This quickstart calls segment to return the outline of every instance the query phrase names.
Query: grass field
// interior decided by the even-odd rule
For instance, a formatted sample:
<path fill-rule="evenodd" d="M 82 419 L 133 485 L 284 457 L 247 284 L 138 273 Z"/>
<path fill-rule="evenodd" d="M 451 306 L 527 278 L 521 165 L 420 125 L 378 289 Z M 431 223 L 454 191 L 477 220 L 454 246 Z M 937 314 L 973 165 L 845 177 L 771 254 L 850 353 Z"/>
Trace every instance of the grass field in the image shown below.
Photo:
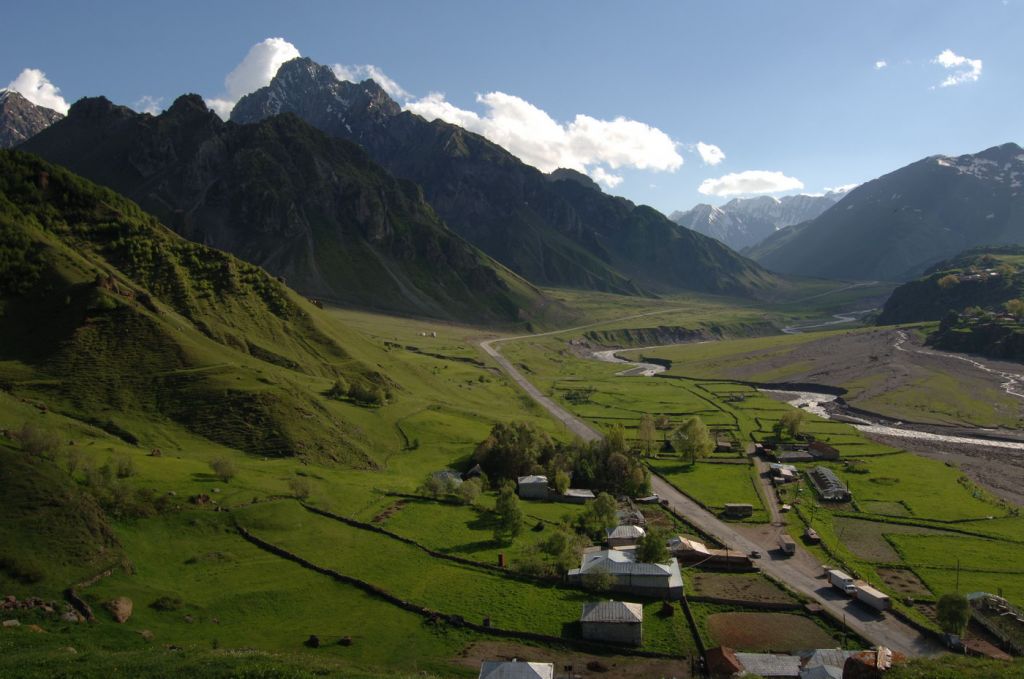
<path fill-rule="evenodd" d="M 715 512 L 722 512 L 726 503 L 750 503 L 754 509 L 753 521 L 768 521 L 768 515 L 756 487 L 756 470 L 748 464 L 726 464 L 699 462 L 693 466 L 678 459 L 661 459 L 649 461 L 650 467 L 673 485 L 705 506 Z"/>

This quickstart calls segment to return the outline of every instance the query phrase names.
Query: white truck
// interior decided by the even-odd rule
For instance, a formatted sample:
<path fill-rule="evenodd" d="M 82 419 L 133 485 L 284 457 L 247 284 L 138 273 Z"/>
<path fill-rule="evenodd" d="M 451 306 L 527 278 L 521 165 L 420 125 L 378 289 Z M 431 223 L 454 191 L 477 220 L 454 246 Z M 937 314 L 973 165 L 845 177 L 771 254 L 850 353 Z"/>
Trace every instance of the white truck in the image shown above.
<path fill-rule="evenodd" d="M 827 571 L 828 579 L 831 585 L 848 595 L 855 596 L 856 592 L 855 579 L 851 576 L 840 570 L 833 569 Z"/>
<path fill-rule="evenodd" d="M 786 534 L 782 534 L 779 538 L 779 545 L 780 549 L 785 555 L 790 556 L 795 555 L 797 546 L 794 539 L 790 536 Z"/>
<path fill-rule="evenodd" d="M 864 581 L 859 580 L 854 583 L 855 589 L 855 598 L 860 601 L 880 611 L 888 610 L 891 606 L 891 600 L 889 596 L 872 587 Z"/>

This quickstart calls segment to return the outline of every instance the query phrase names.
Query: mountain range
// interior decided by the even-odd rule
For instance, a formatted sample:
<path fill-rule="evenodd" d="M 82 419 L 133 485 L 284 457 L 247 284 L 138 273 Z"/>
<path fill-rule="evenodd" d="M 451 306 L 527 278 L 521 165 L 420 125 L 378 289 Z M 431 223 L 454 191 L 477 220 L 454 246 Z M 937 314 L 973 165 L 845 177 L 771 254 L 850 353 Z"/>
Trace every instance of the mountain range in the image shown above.
<path fill-rule="evenodd" d="M 355 83 L 339 80 L 330 68 L 301 57 L 283 64 L 270 84 L 240 99 L 231 114 L 231 121 L 249 125 L 283 113 L 292 113 L 333 137 L 354 141 L 364 147 L 372 158 L 396 176 L 415 181 L 450 228 L 517 273 L 536 284 L 584 288 L 630 294 L 687 290 L 750 296 L 776 286 L 775 277 L 718 242 L 673 223 L 656 210 L 602 193 L 593 183 L 565 170 L 546 175 L 483 137 L 441 120 L 430 121 L 402 109 L 373 79 Z"/>
<path fill-rule="evenodd" d="M 719 207 L 708 204 L 699 204 L 686 211 L 676 211 L 669 214 L 670 219 L 680 225 L 716 239 L 737 251 L 754 246 L 780 229 L 815 218 L 840 200 L 846 193 L 841 191 L 833 191 L 820 195 L 801 194 L 779 198 L 768 196 L 734 199 Z"/>
<path fill-rule="evenodd" d="M 0 148 L 11 148 L 25 141 L 64 117 L 58 112 L 31 102 L 18 92 L 12 90 L 2 89 L 0 93 Z"/>
<path fill-rule="evenodd" d="M 67 118 L 46 129 L 21 147 L 128 196 L 186 238 L 232 253 L 285 279 L 293 288 L 317 299 L 393 312 L 441 318 L 508 322 L 528 319 L 532 309 L 544 306 L 543 297 L 535 288 L 450 231 L 411 182 L 395 180 L 354 143 L 328 137 L 293 115 L 276 116 L 251 125 L 224 123 L 195 95 L 184 95 L 160 115 L 139 114 L 101 98 L 85 98 L 73 105 Z"/>
<path fill-rule="evenodd" d="M 932 265 L 973 247 L 1024 242 L 1024 149 L 1014 143 L 1008 143 L 973 154 L 955 156 L 935 155 L 916 162 L 857 187 L 842 200 L 811 221 L 784 228 L 746 252 L 772 271 L 826 278 L 899 281 L 915 278 Z"/>

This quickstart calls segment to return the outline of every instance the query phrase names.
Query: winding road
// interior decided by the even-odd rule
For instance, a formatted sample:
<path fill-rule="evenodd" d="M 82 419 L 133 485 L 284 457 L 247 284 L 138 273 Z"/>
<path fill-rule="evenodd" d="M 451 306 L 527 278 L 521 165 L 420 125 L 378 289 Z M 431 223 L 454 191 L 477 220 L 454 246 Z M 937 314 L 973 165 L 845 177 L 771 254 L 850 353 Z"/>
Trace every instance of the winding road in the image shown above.
<path fill-rule="evenodd" d="M 667 505 L 700 530 L 732 549 L 748 552 L 759 551 L 765 555 L 757 564 L 764 573 L 795 591 L 815 601 L 834 618 L 872 644 L 883 645 L 908 656 L 933 656 L 945 651 L 939 644 L 890 613 L 878 613 L 853 601 L 829 585 L 823 576 L 822 565 L 814 556 L 798 545 L 796 556 L 784 557 L 776 548 L 779 533 L 785 528 L 775 524 L 755 532 L 743 525 L 725 523 L 655 473 L 652 477 L 652 488 Z M 592 427 L 543 394 L 500 353 L 496 345 L 502 342 L 564 333 L 610 322 L 605 322 L 545 333 L 488 340 L 480 342 L 481 348 L 496 361 L 504 372 L 540 405 L 575 434 L 588 441 L 600 439 L 601 435 Z M 777 503 L 775 496 L 773 492 L 764 499 L 770 503 Z M 624 320 L 663 312 L 654 312 L 620 319 Z M 776 509 L 771 515 L 779 516 Z"/>

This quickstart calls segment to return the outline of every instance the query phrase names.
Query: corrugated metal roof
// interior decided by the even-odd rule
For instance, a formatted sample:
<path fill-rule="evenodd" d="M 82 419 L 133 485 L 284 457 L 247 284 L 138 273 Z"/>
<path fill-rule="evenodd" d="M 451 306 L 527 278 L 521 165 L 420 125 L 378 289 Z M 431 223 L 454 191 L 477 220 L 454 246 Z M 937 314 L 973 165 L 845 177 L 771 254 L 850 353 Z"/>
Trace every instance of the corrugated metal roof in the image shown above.
<path fill-rule="evenodd" d="M 483 661 L 479 675 L 479 679 L 553 679 L 554 667 L 552 663 L 544 663 L 522 662 L 513 660 L 508 662 L 502 661 Z"/>
<path fill-rule="evenodd" d="M 518 484 L 525 484 L 542 483 L 546 484 L 548 480 L 547 476 L 539 475 L 530 475 L 526 476 L 518 477 Z"/>
<path fill-rule="evenodd" d="M 611 601 L 584 603 L 580 620 L 582 622 L 623 623 L 642 623 L 643 615 L 643 604 Z"/>
<path fill-rule="evenodd" d="M 796 656 L 755 653 L 746 653 L 736 652 L 735 657 L 747 672 L 765 677 L 800 677 L 800 658 Z"/>
<path fill-rule="evenodd" d="M 635 539 L 646 536 L 646 532 L 642 527 L 634 525 L 621 525 L 607 531 L 607 539 Z"/>
<path fill-rule="evenodd" d="M 658 564 L 635 562 L 635 556 L 631 551 L 611 550 L 604 550 L 585 555 L 579 573 L 586 573 L 596 569 L 602 569 L 614 575 L 618 574 L 641 575 L 656 575 L 661 576 L 670 575 L 672 570 L 670 564 Z"/>

